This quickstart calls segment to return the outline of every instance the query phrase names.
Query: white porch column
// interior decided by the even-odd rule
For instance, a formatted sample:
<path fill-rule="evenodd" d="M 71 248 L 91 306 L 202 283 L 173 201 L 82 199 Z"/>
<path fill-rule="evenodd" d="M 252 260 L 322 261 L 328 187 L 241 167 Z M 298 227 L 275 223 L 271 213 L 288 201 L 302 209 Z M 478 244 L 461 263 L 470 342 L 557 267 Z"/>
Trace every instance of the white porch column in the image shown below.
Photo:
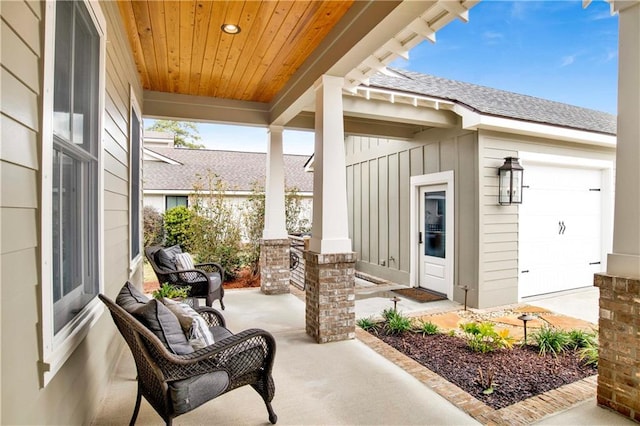
<path fill-rule="evenodd" d="M 265 222 L 263 234 L 263 239 L 284 239 L 288 238 L 286 229 L 285 208 L 285 186 L 284 171 L 283 148 L 283 126 L 270 126 L 268 132 L 269 139 L 267 150 L 266 178 L 265 189 Z"/>
<path fill-rule="evenodd" d="M 351 250 L 351 242 L 348 236 L 348 220 L 342 94 L 344 78 L 323 75 L 316 84 L 314 179 L 313 220 L 312 237 L 310 241 L 309 250 L 305 252 L 306 320 L 306 332 L 319 343 L 350 339 L 355 338 L 355 254 Z"/>
<path fill-rule="evenodd" d="M 351 241 L 348 235 L 348 220 L 344 137 L 342 91 L 344 78 L 324 75 L 315 83 L 316 95 L 315 132 L 313 222 L 312 236 L 310 242 L 310 250 L 317 253 L 344 253 L 351 252 Z"/>
<path fill-rule="evenodd" d="M 290 247 L 286 228 L 285 211 L 285 191 L 283 149 L 283 126 L 270 126 L 267 153 L 265 192 L 265 220 L 260 255 L 261 283 L 261 291 L 266 294 L 280 294 L 289 292 L 290 271 L 289 266 L 289 253 Z"/>
<path fill-rule="evenodd" d="M 630 418 L 640 422 L 640 327 L 639 317 L 640 313 L 640 71 L 640 1 L 616 0 L 613 5 L 619 13 L 619 69 L 615 204 L 613 253 L 608 254 L 607 274 L 596 274 L 594 281 L 600 292 L 599 349 L 597 403 Z"/>
<path fill-rule="evenodd" d="M 614 229 L 613 242 L 613 253 L 608 255 L 607 272 L 612 275 L 640 278 L 640 75 L 640 1 L 615 1 L 614 6 L 619 13 L 619 61 L 617 138 Z"/>

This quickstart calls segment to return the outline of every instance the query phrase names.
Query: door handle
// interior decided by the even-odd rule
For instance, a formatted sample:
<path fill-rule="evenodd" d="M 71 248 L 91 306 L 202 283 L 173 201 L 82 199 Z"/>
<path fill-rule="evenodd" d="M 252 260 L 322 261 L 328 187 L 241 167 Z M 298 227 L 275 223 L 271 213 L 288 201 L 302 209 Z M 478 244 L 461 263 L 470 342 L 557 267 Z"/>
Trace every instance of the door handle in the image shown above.
<path fill-rule="evenodd" d="M 422 244 L 423 242 L 422 236 L 422 232 L 419 232 L 419 244 Z"/>
<path fill-rule="evenodd" d="M 559 230 L 558 234 L 561 235 L 563 235 L 566 229 L 566 227 L 564 223 L 564 221 L 559 221 Z"/>

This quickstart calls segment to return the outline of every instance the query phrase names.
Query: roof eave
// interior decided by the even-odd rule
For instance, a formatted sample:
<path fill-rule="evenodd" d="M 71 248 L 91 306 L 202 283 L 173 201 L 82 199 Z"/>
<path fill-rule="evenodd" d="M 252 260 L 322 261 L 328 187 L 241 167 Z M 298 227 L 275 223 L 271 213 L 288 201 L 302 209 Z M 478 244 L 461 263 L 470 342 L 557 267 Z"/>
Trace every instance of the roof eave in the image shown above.
<path fill-rule="evenodd" d="M 460 105 L 456 105 L 453 110 L 462 117 L 462 128 L 472 130 L 489 130 L 543 138 L 611 148 L 615 148 L 617 139 L 615 135 L 601 133 L 590 131 L 534 122 L 483 114 L 468 109 Z"/>

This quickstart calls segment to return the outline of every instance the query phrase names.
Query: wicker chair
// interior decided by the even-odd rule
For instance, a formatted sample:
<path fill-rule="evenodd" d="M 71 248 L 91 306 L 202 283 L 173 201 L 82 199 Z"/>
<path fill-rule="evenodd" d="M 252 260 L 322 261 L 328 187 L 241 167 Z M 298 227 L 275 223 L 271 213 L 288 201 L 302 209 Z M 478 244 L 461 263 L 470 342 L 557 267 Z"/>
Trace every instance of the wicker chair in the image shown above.
<path fill-rule="evenodd" d="M 195 265 L 196 269 L 182 270 L 164 268 L 157 263 L 156 254 L 159 250 L 165 248 L 161 246 L 152 246 L 145 248 L 145 255 L 152 267 L 160 284 L 167 283 L 178 286 L 190 287 L 189 296 L 194 298 L 201 297 L 206 298 L 206 306 L 211 307 L 215 299 L 220 300 L 221 310 L 225 309 L 223 300 L 224 294 L 223 284 L 225 277 L 225 272 L 222 266 L 217 263 L 204 263 Z M 196 275 L 195 279 L 186 280 L 185 277 L 190 276 L 192 273 Z"/>
<path fill-rule="evenodd" d="M 134 426 L 143 396 L 168 425 L 172 425 L 172 419 L 193 409 L 207 401 L 241 386 L 250 385 L 259 393 L 266 405 L 270 423 L 275 424 L 278 418 L 270 404 L 276 391 L 271 373 L 275 354 L 275 341 L 271 334 L 261 329 L 249 329 L 234 335 L 224 328 L 225 321 L 221 313 L 212 308 L 206 307 L 195 308 L 199 314 L 204 317 L 210 327 L 221 329 L 227 333 L 227 337 L 217 341 L 213 344 L 186 355 L 176 355 L 170 352 L 155 335 L 133 316 L 101 293 L 98 297 L 109 309 L 117 327 L 127 343 L 134 357 L 138 376 L 137 380 L 138 384 L 136 403 L 130 424 Z M 193 407 L 175 407 L 172 396 L 177 383 L 186 388 L 190 396 L 202 394 L 202 378 L 217 380 L 221 374 L 223 379 L 219 390 L 210 399 L 201 401 L 191 401 Z"/>

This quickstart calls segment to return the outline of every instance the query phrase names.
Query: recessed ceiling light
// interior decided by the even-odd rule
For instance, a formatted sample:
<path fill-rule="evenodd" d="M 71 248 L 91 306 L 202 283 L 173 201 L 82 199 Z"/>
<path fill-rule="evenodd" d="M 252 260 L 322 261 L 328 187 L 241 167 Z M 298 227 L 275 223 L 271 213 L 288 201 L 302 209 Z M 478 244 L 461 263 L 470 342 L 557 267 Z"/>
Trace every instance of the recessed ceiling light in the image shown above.
<path fill-rule="evenodd" d="M 241 30 L 239 26 L 235 24 L 223 24 L 221 27 L 222 31 L 228 34 L 238 34 Z"/>

